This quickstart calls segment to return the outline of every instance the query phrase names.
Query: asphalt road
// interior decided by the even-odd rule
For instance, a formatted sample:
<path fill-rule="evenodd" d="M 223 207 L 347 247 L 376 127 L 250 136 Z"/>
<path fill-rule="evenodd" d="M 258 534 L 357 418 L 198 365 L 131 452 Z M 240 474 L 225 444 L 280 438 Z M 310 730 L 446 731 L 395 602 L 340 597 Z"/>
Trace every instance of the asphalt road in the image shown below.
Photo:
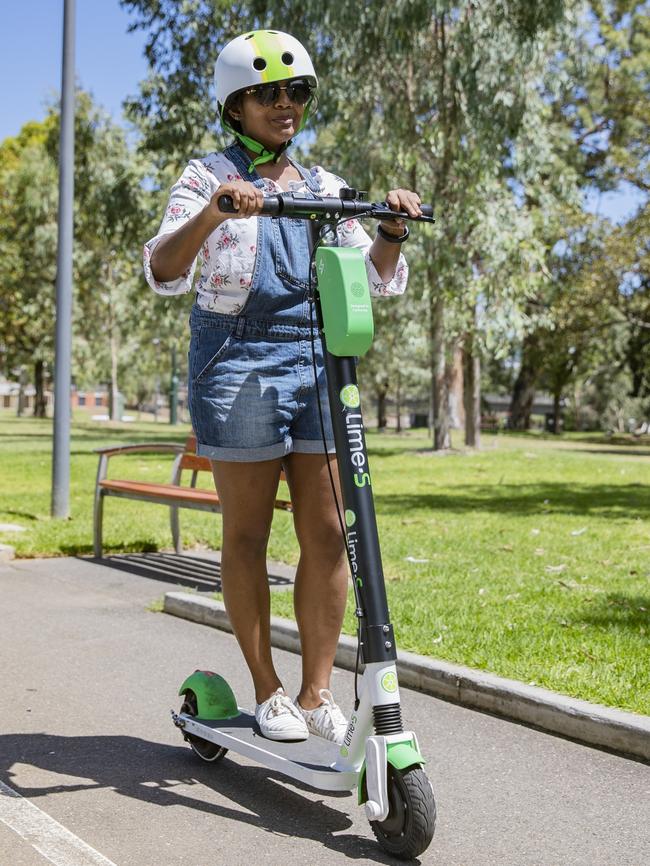
<path fill-rule="evenodd" d="M 264 866 L 395 862 L 379 849 L 354 796 L 320 794 L 231 754 L 215 767 L 198 762 L 170 721 L 169 710 L 180 706 L 176 691 L 186 675 L 198 667 L 226 673 L 242 706 L 252 703 L 252 691 L 235 642 L 231 635 L 150 610 L 150 606 L 178 582 L 177 567 L 150 578 L 132 556 L 126 570 L 77 559 L 23 560 L 0 566 L 0 603 L 2 629 L 0 677 L 0 783 L 0 817 L 0 866 L 41 866 L 49 861 L 68 866 L 105 863 L 121 866 Z M 438 827 L 432 845 L 418 862 L 448 866 L 641 866 L 650 863 L 650 767 L 404 689 L 402 698 L 404 723 L 417 731 L 438 802 Z M 299 657 L 276 650 L 277 665 L 291 693 L 298 687 Z M 336 670 L 333 680 L 335 695 L 347 711 L 352 693 L 352 673 Z"/>

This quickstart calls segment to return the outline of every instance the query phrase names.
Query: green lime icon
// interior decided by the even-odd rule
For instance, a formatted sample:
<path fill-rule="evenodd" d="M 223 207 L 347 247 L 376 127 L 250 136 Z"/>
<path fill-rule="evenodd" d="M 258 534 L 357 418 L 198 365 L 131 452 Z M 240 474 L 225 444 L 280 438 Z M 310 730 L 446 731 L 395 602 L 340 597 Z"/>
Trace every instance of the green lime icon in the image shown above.
<path fill-rule="evenodd" d="M 348 757 L 349 753 L 348 749 L 344 746 L 343 745 L 340 749 L 340 755 L 343 757 Z"/>
<path fill-rule="evenodd" d="M 382 677 L 381 684 L 383 688 L 386 692 L 393 693 L 397 690 L 397 678 L 394 672 L 388 672 Z"/>
<path fill-rule="evenodd" d="M 345 521 L 347 526 L 350 527 L 354 524 L 356 520 L 356 516 L 354 511 L 346 508 L 345 515 Z"/>
<path fill-rule="evenodd" d="M 349 408 L 357 408 L 360 404 L 360 399 L 358 387 L 353 384 L 342 387 L 340 394 L 340 398 L 343 404 Z"/>
<path fill-rule="evenodd" d="M 365 292 L 363 284 L 359 282 L 355 281 L 350 285 L 350 290 L 353 296 L 359 298 L 364 296 Z"/>

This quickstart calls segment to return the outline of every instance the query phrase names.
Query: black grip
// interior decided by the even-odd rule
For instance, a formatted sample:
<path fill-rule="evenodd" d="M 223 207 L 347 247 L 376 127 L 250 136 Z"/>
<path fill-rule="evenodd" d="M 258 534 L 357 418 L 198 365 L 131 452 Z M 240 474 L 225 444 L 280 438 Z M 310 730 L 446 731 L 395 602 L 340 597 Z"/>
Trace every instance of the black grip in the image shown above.
<path fill-rule="evenodd" d="M 234 206 L 232 196 L 224 194 L 219 196 L 217 204 L 221 212 L 228 213 L 236 213 L 236 210 Z"/>
<path fill-rule="evenodd" d="M 422 212 L 423 216 L 429 217 L 433 217 L 433 206 L 425 204 L 420 204 L 420 209 Z"/>
<path fill-rule="evenodd" d="M 265 196 L 261 211 L 261 215 L 275 216 L 280 212 L 281 208 L 279 197 L 274 195 Z M 232 196 L 225 194 L 218 197 L 217 203 L 221 212 L 226 213 L 236 213 L 237 211 L 234 206 Z"/>

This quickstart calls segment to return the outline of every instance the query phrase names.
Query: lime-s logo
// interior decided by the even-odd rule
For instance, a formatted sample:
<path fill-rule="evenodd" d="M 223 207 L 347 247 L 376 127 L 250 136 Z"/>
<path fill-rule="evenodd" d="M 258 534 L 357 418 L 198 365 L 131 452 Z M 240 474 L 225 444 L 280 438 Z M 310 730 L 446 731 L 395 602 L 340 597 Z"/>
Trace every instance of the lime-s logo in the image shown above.
<path fill-rule="evenodd" d="M 396 674 L 393 672 L 387 672 L 382 678 L 381 683 L 382 687 L 386 692 L 390 693 L 394 693 L 397 689 L 398 684 Z"/>
<path fill-rule="evenodd" d="M 340 394 L 340 399 L 345 406 L 349 408 L 357 408 L 360 404 L 360 399 L 358 387 L 353 384 L 342 387 Z"/>

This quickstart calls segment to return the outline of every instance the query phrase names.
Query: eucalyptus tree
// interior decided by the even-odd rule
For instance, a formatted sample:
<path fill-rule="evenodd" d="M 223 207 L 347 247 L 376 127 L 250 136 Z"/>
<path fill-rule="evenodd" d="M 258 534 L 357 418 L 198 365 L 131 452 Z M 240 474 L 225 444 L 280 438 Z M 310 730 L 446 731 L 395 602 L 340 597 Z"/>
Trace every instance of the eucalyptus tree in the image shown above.
<path fill-rule="evenodd" d="M 34 415 L 45 416 L 44 378 L 47 365 L 51 365 L 53 357 L 53 333 L 50 325 L 54 320 L 54 284 L 56 273 L 57 202 L 57 166 L 47 153 L 46 142 L 52 128 L 52 118 L 40 122 L 30 122 L 23 127 L 18 136 L 6 139 L 0 146 L 0 281 L 0 343 L 2 347 L 2 362 L 8 374 L 19 367 L 21 391 L 27 379 L 26 368 L 32 367 L 36 393 Z M 19 396 L 19 413 L 25 403 Z"/>
<path fill-rule="evenodd" d="M 511 415 L 514 427 L 527 427 L 534 391 L 543 381 L 569 384 L 573 376 L 589 376 L 575 361 L 576 356 L 597 357 L 602 335 L 615 320 L 617 345 L 621 340 L 620 321 L 631 308 L 644 307 L 643 252 L 643 214 L 650 185 L 650 76 L 650 4 L 633 0 L 597 0 L 582 5 L 571 42 L 555 61 L 554 88 L 547 88 L 546 104 L 556 131 L 552 149 L 565 177 L 573 171 L 575 184 L 583 190 L 608 190 L 624 188 L 636 192 L 642 213 L 628 227 L 613 232 L 606 219 L 600 227 L 573 206 L 572 212 L 538 206 L 533 185 L 529 204 L 539 216 L 539 233 L 548 251 L 546 266 L 553 276 L 530 301 L 527 311 L 532 326 L 522 341 L 520 372 L 514 386 Z M 568 315 L 572 290 L 578 285 L 584 297 L 585 287 L 592 286 L 590 324 L 584 323 L 584 333 L 578 335 L 577 320 Z M 638 364 L 637 338 L 644 344 L 644 315 L 630 331 L 629 363 Z M 581 263 L 571 259 L 577 233 L 581 233 Z M 574 358 L 567 355 L 561 363 L 557 351 L 563 342 Z M 540 173 L 556 185 L 557 171 Z M 556 336 L 554 353 L 548 351 L 550 331 Z M 612 296 L 612 272 L 617 272 L 618 285 Z M 578 353 L 574 344 L 579 335 L 584 352 Z M 556 242 L 561 241 L 569 261 L 562 266 L 563 250 Z M 626 278 L 623 260 L 636 279 Z M 591 333 L 594 345 L 587 351 L 585 343 Z M 611 269 L 611 256 L 618 261 L 620 267 Z M 601 328 L 592 319 L 601 312 Z"/>
<path fill-rule="evenodd" d="M 443 448 L 450 442 L 446 372 L 452 345 L 474 329 L 481 292 L 487 281 L 492 285 L 494 299 L 515 294 L 524 270 L 536 268 L 529 221 L 517 214 L 515 193 L 506 185 L 513 140 L 531 107 L 530 93 L 554 41 L 546 38 L 562 19 L 566 3 L 556 0 L 541 4 L 520 0 L 407 0 L 352 2 L 336 0 L 325 5 L 319 0 L 255 0 L 243 6 L 217 0 L 121 0 L 136 16 L 133 26 L 145 29 L 151 72 L 138 97 L 129 101 L 129 111 L 143 132 L 143 145 L 165 162 L 190 154 L 200 143 L 206 127 L 214 127 L 215 110 L 210 94 L 211 73 L 218 49 L 231 37 L 248 29 L 283 24 L 309 47 L 321 80 L 316 128 L 324 131 L 312 149 L 319 158 L 374 194 L 383 194 L 390 185 L 409 185 L 435 205 L 439 221 L 434 229 L 422 231 L 408 253 L 426 263 L 411 293 L 424 300 L 431 378 L 431 401 L 435 423 L 434 447 Z M 508 240 L 531 255 L 515 257 L 520 266 L 499 276 L 496 269 Z M 502 203 L 509 194 L 508 215 L 515 223 L 492 221 L 498 233 L 483 232 L 496 198 Z"/>

